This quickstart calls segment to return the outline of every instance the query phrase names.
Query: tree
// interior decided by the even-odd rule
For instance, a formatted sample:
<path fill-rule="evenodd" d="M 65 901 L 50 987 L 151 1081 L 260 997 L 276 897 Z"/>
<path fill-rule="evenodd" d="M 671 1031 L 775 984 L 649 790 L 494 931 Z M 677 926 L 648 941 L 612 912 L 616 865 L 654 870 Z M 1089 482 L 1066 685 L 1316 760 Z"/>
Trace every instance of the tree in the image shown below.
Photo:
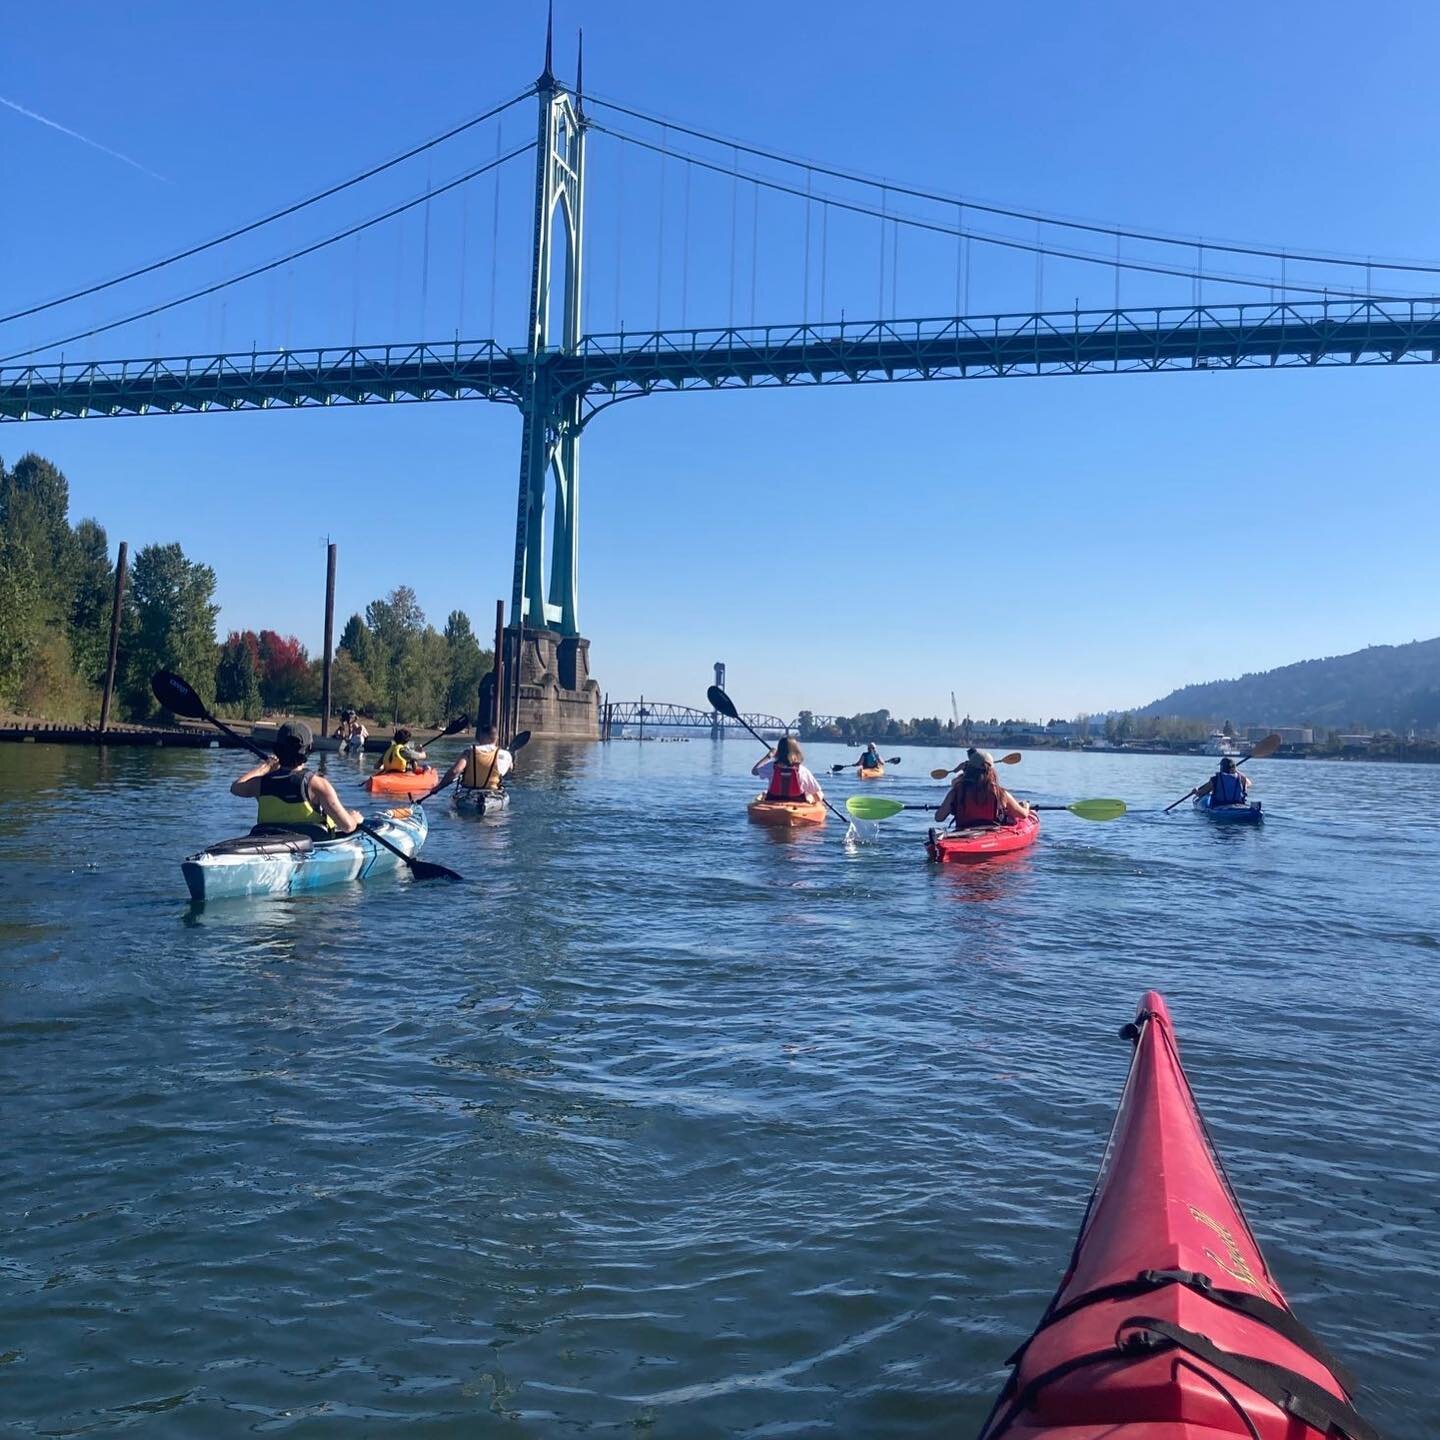
<path fill-rule="evenodd" d="M 309 659 L 306 649 L 295 636 L 283 636 L 272 630 L 261 630 L 258 637 L 258 654 L 260 665 L 260 686 L 263 702 L 268 709 L 283 710 L 293 708 L 309 689 Z"/>
<path fill-rule="evenodd" d="M 210 566 L 188 560 L 178 543 L 164 545 L 151 544 L 138 551 L 133 569 L 133 604 L 127 612 L 127 656 L 125 697 L 129 713 L 137 719 L 147 719 L 157 711 L 150 687 L 151 673 L 163 667 L 184 676 L 208 704 L 213 699 L 218 649 L 213 631 L 219 607 L 212 603 L 216 577 Z"/>
<path fill-rule="evenodd" d="M 393 723 L 399 723 L 402 691 L 414 688 L 415 664 L 411 651 L 425 627 L 425 618 L 413 588 L 399 585 L 387 598 L 374 600 L 366 607 L 365 624 L 375 642 L 375 654 L 366 670 L 372 684 L 388 702 Z"/>
<path fill-rule="evenodd" d="M 263 705 L 260 682 L 259 638 L 251 631 L 232 631 L 221 648 L 216 668 L 215 690 L 217 703 L 238 706 L 242 718 L 254 720 L 260 716 Z"/>
<path fill-rule="evenodd" d="M 46 585 L 46 599 L 54 599 L 63 583 L 63 571 L 71 536 L 68 520 L 68 480 L 51 462 L 27 452 L 8 473 L 0 465 L 0 528 L 11 541 L 28 549 L 39 574 Z"/>
<path fill-rule="evenodd" d="M 363 670 L 353 657 L 349 648 L 338 650 L 332 665 L 331 693 L 333 706 L 340 711 L 351 709 L 361 713 L 371 713 L 375 702 L 374 691 Z"/>
<path fill-rule="evenodd" d="M 77 672 L 90 685 L 102 684 L 108 657 L 108 629 L 113 604 L 114 568 L 110 560 L 106 531 L 96 520 L 86 518 L 74 526 L 69 549 L 69 574 L 67 578 L 69 643 Z"/>
<path fill-rule="evenodd" d="M 41 632 L 40 611 L 40 588 L 30 551 L 13 539 L 6 530 L 0 527 L 0 702 L 12 704 L 16 701 Z"/>
<path fill-rule="evenodd" d="M 447 718 L 471 710 L 477 703 L 480 678 L 493 666 L 493 657 L 482 650 L 473 632 L 469 618 L 463 611 L 453 610 L 447 620 L 444 632 L 446 651 L 446 684 L 444 710 Z"/>

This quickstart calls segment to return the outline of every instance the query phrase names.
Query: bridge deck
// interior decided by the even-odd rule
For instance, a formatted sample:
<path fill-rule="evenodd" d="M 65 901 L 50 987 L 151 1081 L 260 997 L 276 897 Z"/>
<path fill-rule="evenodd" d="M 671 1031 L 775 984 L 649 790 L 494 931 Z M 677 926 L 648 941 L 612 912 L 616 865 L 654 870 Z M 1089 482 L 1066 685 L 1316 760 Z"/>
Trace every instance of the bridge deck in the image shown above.
<path fill-rule="evenodd" d="M 586 336 L 576 352 L 542 356 L 556 392 L 582 393 L 593 406 L 654 391 L 1017 376 L 1422 363 L 1440 360 L 1440 300 L 1344 300 L 1037 313 L 982 317 L 677 331 Z M 526 356 L 487 342 L 308 350 L 0 367 L 0 420 L 28 420 L 479 398 L 518 404 L 527 370 Z"/>

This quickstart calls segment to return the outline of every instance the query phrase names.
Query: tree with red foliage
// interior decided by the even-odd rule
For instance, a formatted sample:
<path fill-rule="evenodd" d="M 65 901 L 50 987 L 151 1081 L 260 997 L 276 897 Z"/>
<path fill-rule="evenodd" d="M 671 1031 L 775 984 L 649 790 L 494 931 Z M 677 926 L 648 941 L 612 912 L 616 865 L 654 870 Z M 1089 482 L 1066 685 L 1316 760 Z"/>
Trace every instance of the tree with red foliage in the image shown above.
<path fill-rule="evenodd" d="M 267 709 L 278 710 L 290 709 L 306 696 L 310 688 L 310 672 L 308 652 L 295 636 L 283 636 L 272 630 L 260 630 L 258 637 L 258 652 L 260 664 L 260 683 L 262 698 Z"/>

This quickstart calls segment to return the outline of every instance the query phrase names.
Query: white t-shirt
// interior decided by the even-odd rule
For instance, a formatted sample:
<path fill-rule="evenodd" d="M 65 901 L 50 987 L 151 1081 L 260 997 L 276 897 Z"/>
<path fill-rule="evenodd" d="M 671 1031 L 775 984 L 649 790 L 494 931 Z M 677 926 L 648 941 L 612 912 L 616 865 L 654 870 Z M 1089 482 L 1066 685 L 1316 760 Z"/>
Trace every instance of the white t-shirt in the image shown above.
<path fill-rule="evenodd" d="M 809 800 L 823 799 L 823 792 L 809 768 L 801 764 L 797 769 L 797 776 L 803 792 Z M 760 761 L 752 769 L 752 774 L 766 779 L 767 784 L 775 763 L 773 758 Z"/>

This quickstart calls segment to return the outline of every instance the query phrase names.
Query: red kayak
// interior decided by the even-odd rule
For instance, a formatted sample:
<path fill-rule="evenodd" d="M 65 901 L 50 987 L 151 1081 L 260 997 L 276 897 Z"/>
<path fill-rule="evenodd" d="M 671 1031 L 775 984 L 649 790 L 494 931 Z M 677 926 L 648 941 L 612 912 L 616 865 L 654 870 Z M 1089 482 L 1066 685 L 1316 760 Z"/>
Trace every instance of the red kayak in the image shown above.
<path fill-rule="evenodd" d="M 1270 1273 L 1222 1168 L 1180 1063 L 1171 1018 L 1160 994 L 1148 992 L 1125 1033 L 1136 1046 L 1105 1158 L 1066 1273 L 1038 1328 L 1011 1359 L 1012 1374 L 981 1433 L 981 1440 L 1133 1440 L 1379 1440 L 1378 1433 L 1352 1409 L 1353 1380 L 1293 1314 Z"/>
<path fill-rule="evenodd" d="M 1038 816 L 1032 814 L 1011 824 L 974 827 L 956 831 L 942 832 L 932 828 L 925 843 L 930 860 L 946 863 L 966 863 L 987 860 L 995 856 L 1010 853 L 1027 848 L 1038 838 L 1040 823 Z"/>

